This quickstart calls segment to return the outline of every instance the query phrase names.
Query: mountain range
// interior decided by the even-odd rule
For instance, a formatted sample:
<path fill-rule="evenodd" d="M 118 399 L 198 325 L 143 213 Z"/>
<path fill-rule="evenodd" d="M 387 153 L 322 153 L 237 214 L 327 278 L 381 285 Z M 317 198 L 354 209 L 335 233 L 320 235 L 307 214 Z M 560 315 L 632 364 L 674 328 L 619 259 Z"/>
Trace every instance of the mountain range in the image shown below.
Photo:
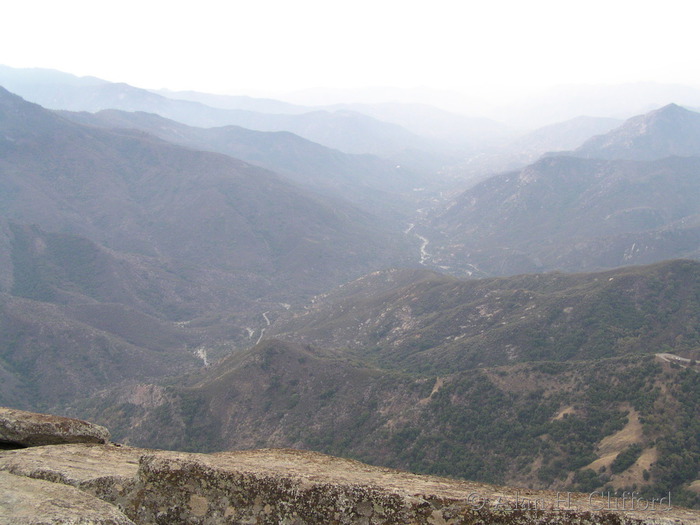
<path fill-rule="evenodd" d="M 302 190 L 270 172 L 224 155 L 186 149 L 138 132 L 106 130 L 78 125 L 2 90 L 0 99 L 2 168 L 5 174 L 2 181 L 3 211 L 6 218 L 61 232 L 84 236 L 110 248 L 148 257 L 156 257 L 223 270 L 229 269 L 254 274 L 261 271 L 313 273 L 313 268 L 327 265 L 331 275 L 344 267 L 343 259 L 359 268 L 373 268 L 372 259 L 391 255 L 386 251 L 392 242 L 373 225 L 371 217 L 338 200 L 325 200 Z M 318 259 L 305 261 L 299 250 L 315 253 Z M 348 249 L 355 238 L 358 243 L 355 249 Z M 336 250 L 339 241 L 346 250 Z"/>
<path fill-rule="evenodd" d="M 632 119 L 613 131 L 590 140 L 572 153 L 547 156 L 520 170 L 496 175 L 464 192 L 447 207 L 432 216 L 423 235 L 433 241 L 433 260 L 436 264 L 482 275 L 499 275 L 556 269 L 578 271 L 610 268 L 630 264 L 641 264 L 679 257 L 698 258 L 698 198 L 700 194 L 700 180 L 697 176 L 700 160 L 692 144 L 700 144 L 700 115 L 672 104 L 646 115 Z M 645 160 L 616 160 L 642 156 Z M 615 155 L 615 160 L 602 160 Z"/>
<path fill-rule="evenodd" d="M 275 101 L 188 93 L 166 96 L 128 86 L 52 72 L 0 69 L 0 77 L 59 110 L 46 109 L 0 88 L 0 404 L 67 413 L 105 424 L 126 444 L 196 451 L 275 446 L 311 449 L 415 471 L 554 490 L 638 490 L 649 497 L 670 491 L 681 503 L 698 506 L 700 309 L 700 127 L 697 114 L 672 104 L 621 123 L 609 118 L 581 117 L 516 137 L 498 124 L 405 104 L 357 105 L 312 110 Z M 406 111 L 419 113 L 410 123 Z"/>
<path fill-rule="evenodd" d="M 271 172 L 224 155 L 185 148 L 134 130 L 108 130 L 78 124 L 0 89 L 0 216 L 4 339 L 2 367 L 7 380 L 6 399 L 22 399 L 22 388 L 34 392 L 22 402 L 38 405 L 83 395 L 95 388 L 124 379 L 168 374 L 203 363 L 195 354 L 198 346 L 225 338 L 228 343 L 209 346 L 209 359 L 228 352 L 237 341 L 245 344 L 266 325 L 262 314 L 295 302 L 378 267 L 391 266 L 407 259 L 410 246 L 372 216 L 342 201 L 309 192 Z M 188 336 L 182 336 L 183 329 L 172 322 L 186 322 Z M 104 321 L 103 316 L 114 317 L 114 323 Z"/>
<path fill-rule="evenodd" d="M 32 102 L 37 103 L 49 109 L 94 112 L 107 109 L 150 112 L 191 126 L 208 127 L 235 125 L 260 131 L 288 131 L 323 145 L 349 153 L 395 155 L 405 149 L 434 149 L 434 143 L 390 122 L 381 121 L 357 112 L 345 110 L 330 111 L 314 108 L 302 113 L 266 113 L 241 109 L 225 109 L 190 100 L 172 99 L 150 91 L 121 83 L 112 83 L 91 77 L 81 78 L 50 70 L 23 70 L 1 66 L 0 71 L 0 85 Z"/>
<path fill-rule="evenodd" d="M 680 261 L 603 273 L 578 275 L 548 274 L 466 282 L 423 271 L 376 273 L 314 301 L 307 312 L 294 314 L 273 324 L 273 331 L 284 339 L 267 339 L 247 351 L 235 353 L 215 365 L 176 380 L 111 389 L 78 404 L 76 412 L 111 426 L 117 437 L 130 444 L 204 451 L 271 446 L 310 449 L 415 471 L 560 490 L 635 489 L 651 493 L 667 486 L 691 505 L 696 497 L 688 488 L 695 478 L 700 452 L 691 440 L 697 429 L 698 337 L 700 263 Z"/>
<path fill-rule="evenodd" d="M 700 156 L 700 114 L 689 110 L 675 104 L 670 104 L 652 112 L 629 119 L 624 124 L 607 134 L 596 136 L 588 140 L 575 150 L 574 154 L 581 157 L 628 160 L 655 160 L 671 156 Z"/>
<path fill-rule="evenodd" d="M 544 155 L 559 154 L 576 148 L 592 137 L 606 133 L 619 126 L 623 121 L 614 118 L 580 116 L 569 120 L 548 125 L 517 136 L 492 141 L 487 147 L 481 148 L 477 154 L 469 157 L 459 165 L 458 170 L 461 178 L 471 182 L 470 186 L 496 174 L 522 168 L 536 161 Z"/>
<path fill-rule="evenodd" d="M 280 317 L 268 334 L 287 340 L 322 348 L 335 348 L 381 367 L 413 373 L 449 373 L 487 366 L 500 366 L 539 361 L 575 361 L 620 357 L 664 347 L 684 355 L 700 346 L 693 320 L 686 326 L 673 320 L 675 316 L 699 312 L 698 264 L 687 260 L 648 267 L 631 267 L 603 273 L 573 274 L 549 273 L 500 278 L 463 280 L 422 270 L 391 271 L 372 274 L 319 298 L 303 312 L 291 312 Z M 669 279 L 685 291 L 672 303 L 666 302 Z"/>
<path fill-rule="evenodd" d="M 575 118 L 582 115 L 620 119 L 628 119 L 638 115 L 647 113 L 670 103 L 674 102 L 685 107 L 700 108 L 700 91 L 697 87 L 677 84 L 666 84 L 655 82 L 638 82 L 632 83 L 605 85 L 566 85 L 556 86 L 540 92 L 519 97 L 490 111 L 492 118 L 516 126 L 523 126 L 531 128 L 545 126 Z"/>
<path fill-rule="evenodd" d="M 78 112 L 60 112 L 63 117 L 82 124 L 112 129 L 136 129 L 158 137 L 169 142 L 199 150 L 219 152 L 271 170 L 313 191 L 351 202 L 355 206 L 389 218 L 399 219 L 404 223 L 408 221 L 414 210 L 414 188 L 432 184 L 429 177 L 408 167 L 402 167 L 393 162 L 370 155 L 355 155 L 328 148 L 287 131 L 273 132 L 256 131 L 236 126 L 201 128 L 189 126 L 150 113 L 113 110 L 104 110 L 96 113 Z"/>

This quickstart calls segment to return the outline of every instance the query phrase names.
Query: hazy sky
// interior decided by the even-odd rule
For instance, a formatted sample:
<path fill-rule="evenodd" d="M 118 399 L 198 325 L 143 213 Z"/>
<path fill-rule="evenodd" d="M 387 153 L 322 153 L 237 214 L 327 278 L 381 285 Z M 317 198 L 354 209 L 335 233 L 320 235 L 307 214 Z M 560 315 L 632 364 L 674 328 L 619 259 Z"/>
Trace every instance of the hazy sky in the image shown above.
<path fill-rule="evenodd" d="M 492 94 L 559 84 L 652 81 L 700 85 L 697 51 L 700 43 L 693 1 L 545 0 L 418 0 L 265 0 L 131 1 L 24 0 L 5 3 L 0 21 L 0 63 L 15 67 L 48 67 L 80 75 L 90 75 L 149 88 L 193 89 L 214 92 L 280 92 L 316 87 L 347 87 L 390 86 L 406 88 L 423 87 Z"/>

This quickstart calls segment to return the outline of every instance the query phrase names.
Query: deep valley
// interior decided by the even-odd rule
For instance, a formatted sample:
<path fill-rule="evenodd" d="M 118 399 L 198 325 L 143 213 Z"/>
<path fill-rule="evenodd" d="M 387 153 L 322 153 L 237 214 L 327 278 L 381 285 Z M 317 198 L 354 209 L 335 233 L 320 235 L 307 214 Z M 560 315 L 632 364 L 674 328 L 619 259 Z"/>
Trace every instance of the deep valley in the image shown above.
<path fill-rule="evenodd" d="M 82 418 L 110 428 L 114 440 L 128 446 L 198 453 L 267 448 L 303 449 L 407 471 L 539 490 L 636 492 L 648 498 L 673 493 L 675 504 L 700 508 L 700 113 L 670 101 L 625 119 L 585 116 L 522 132 L 495 121 L 410 104 L 301 106 L 270 100 L 148 90 L 52 71 L 27 71 L 1 66 L 0 87 L 0 406 Z"/>

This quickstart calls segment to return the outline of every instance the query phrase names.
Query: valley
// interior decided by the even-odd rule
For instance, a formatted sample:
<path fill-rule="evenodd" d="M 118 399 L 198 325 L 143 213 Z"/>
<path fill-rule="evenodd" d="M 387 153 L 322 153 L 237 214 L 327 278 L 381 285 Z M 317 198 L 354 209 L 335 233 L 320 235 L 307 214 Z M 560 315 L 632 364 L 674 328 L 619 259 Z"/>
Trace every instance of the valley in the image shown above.
<path fill-rule="evenodd" d="M 24 72 L 3 66 L 0 74 L 0 130 L 0 406 L 80 417 L 111 428 L 115 441 L 137 447 L 211 453 L 258 448 L 290 448 L 319 452 L 413 472 L 548 491 L 636 491 L 649 498 L 672 492 L 677 504 L 698 508 L 700 498 L 700 114 L 670 101 L 628 118 L 583 116 L 522 132 L 498 122 L 420 105 L 345 104 L 311 107 L 271 100 L 149 90 L 51 71 Z"/>

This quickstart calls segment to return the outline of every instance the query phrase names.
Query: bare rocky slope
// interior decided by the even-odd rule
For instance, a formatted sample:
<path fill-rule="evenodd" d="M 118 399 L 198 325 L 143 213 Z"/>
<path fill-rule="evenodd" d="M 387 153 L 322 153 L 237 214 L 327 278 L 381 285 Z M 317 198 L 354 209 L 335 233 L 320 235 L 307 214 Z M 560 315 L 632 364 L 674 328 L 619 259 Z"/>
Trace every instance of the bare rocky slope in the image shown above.
<path fill-rule="evenodd" d="M 47 446 L 35 441 L 36 447 L 0 451 L 0 524 L 101 524 L 110 525 L 171 524 L 462 524 L 687 524 L 700 523 L 700 512 L 672 506 L 667 498 L 649 502 L 636 496 L 609 500 L 600 494 L 564 493 L 527 490 L 417 475 L 310 452 L 287 449 L 271 449 L 205 454 L 193 454 L 131 448 L 110 443 L 70 443 Z M 0 430 L 10 430 L 18 420 L 51 421 L 65 436 L 74 429 L 76 442 L 91 424 L 76 420 L 0 409 Z"/>

